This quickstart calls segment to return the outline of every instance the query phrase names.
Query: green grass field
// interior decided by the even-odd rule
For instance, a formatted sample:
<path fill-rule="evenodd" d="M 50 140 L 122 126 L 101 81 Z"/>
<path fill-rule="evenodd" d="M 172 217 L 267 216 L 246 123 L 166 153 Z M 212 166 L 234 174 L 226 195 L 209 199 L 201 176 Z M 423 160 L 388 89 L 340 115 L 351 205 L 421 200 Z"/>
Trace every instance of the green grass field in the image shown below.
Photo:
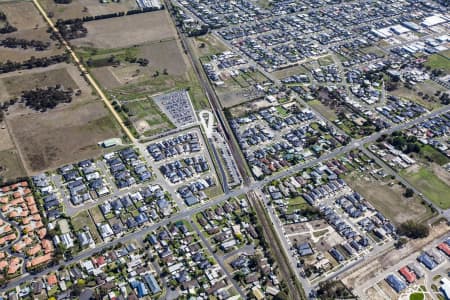
<path fill-rule="evenodd" d="M 333 110 L 327 107 L 318 100 L 312 100 L 314 101 L 309 101 L 308 104 L 315 110 L 322 115 L 327 119 L 331 121 L 333 121 L 337 119 L 337 116 Z"/>
<path fill-rule="evenodd" d="M 326 66 L 330 65 L 334 63 L 334 61 L 331 55 L 327 55 L 327 56 L 322 57 L 318 59 L 318 62 L 320 66 Z"/>
<path fill-rule="evenodd" d="M 414 293 L 410 294 L 410 295 L 409 299 L 412 300 L 423 300 L 424 298 L 424 294 L 420 292 L 418 292 Z"/>
<path fill-rule="evenodd" d="M 310 205 L 305 201 L 303 197 L 300 196 L 289 200 L 287 211 L 289 213 L 291 213 L 295 211 L 304 209 Z"/>
<path fill-rule="evenodd" d="M 441 53 L 434 54 L 429 56 L 425 65 L 430 67 L 433 69 L 443 69 L 447 74 L 450 73 L 450 59 L 448 56 L 450 55 L 450 51 L 448 50 Z"/>
<path fill-rule="evenodd" d="M 421 148 L 420 156 L 431 159 L 434 162 L 442 166 L 450 161 L 450 159 L 449 159 L 440 152 L 431 146 L 429 145 L 422 145 Z"/>
<path fill-rule="evenodd" d="M 437 177 L 433 171 L 426 167 L 422 167 L 419 171 L 415 173 L 401 172 L 403 176 L 415 186 L 419 190 L 431 201 L 441 208 L 446 209 L 450 208 L 450 199 L 448 196 L 450 193 L 450 187 L 438 177 Z"/>

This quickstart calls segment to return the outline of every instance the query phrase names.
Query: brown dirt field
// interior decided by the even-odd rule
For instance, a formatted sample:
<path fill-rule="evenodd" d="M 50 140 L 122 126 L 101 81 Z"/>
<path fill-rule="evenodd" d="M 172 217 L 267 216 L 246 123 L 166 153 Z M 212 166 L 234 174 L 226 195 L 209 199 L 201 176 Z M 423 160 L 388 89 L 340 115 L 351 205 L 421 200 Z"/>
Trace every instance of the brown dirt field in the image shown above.
<path fill-rule="evenodd" d="M 92 69 L 94 75 L 101 85 L 108 89 L 115 89 L 130 84 L 134 84 L 150 80 L 155 81 L 153 75 L 157 71 L 162 75 L 165 68 L 168 74 L 166 77 L 176 78 L 177 77 L 184 77 L 187 71 L 188 65 L 177 40 L 173 39 L 168 41 L 150 43 L 140 46 L 138 52 L 137 57 L 142 58 L 147 58 L 149 62 L 148 66 L 143 67 L 125 62 L 122 62 L 120 66 L 112 66 L 96 68 Z"/>
<path fill-rule="evenodd" d="M 62 54 L 64 51 L 63 49 L 59 49 L 51 47 L 44 51 L 36 51 L 32 49 L 22 49 L 4 48 L 0 48 L 0 61 L 4 61 L 9 60 L 17 62 L 21 62 L 27 60 L 32 56 L 39 58 L 51 56 Z"/>
<path fill-rule="evenodd" d="M 31 174 L 54 168 L 60 165 L 88 158 L 94 157 L 100 154 L 102 150 L 97 146 L 97 142 L 113 137 L 121 136 L 117 125 L 104 107 L 103 103 L 96 101 L 53 110 L 45 113 L 37 113 L 26 115 L 20 115 L 10 118 L 7 122 L 21 154 L 24 160 L 25 168 Z"/>
<path fill-rule="evenodd" d="M 404 190 L 401 186 L 397 184 L 390 186 L 386 183 L 379 182 L 379 181 L 352 178 L 346 181 L 354 190 L 362 194 L 375 208 L 379 210 L 387 217 L 391 219 L 394 223 L 399 224 L 411 219 L 418 220 L 426 219 L 427 217 L 431 217 L 431 213 L 427 207 L 423 205 L 418 197 L 406 198 L 402 196 Z"/>
<path fill-rule="evenodd" d="M 2 177 L 8 180 L 12 180 L 19 177 L 23 177 L 27 175 L 25 171 L 17 151 L 13 147 L 11 149 L 0 151 L 0 178 Z"/>
<path fill-rule="evenodd" d="M 89 30 L 87 37 L 73 40 L 72 44 L 76 46 L 108 49 L 111 48 L 124 48 L 149 42 L 171 39 L 176 36 L 176 31 L 171 21 L 167 10 L 134 15 L 89 22 L 85 23 L 85 27 Z"/>
<path fill-rule="evenodd" d="M 10 149 L 14 147 L 14 145 L 12 141 L 8 131 L 6 128 L 6 124 L 3 122 L 1 123 L 0 124 L 0 151 L 6 150 Z"/>
<path fill-rule="evenodd" d="M 42 0 L 41 3 L 45 11 L 54 13 L 53 20 L 62 19 L 70 19 L 77 18 L 85 16 L 92 16 L 105 14 L 117 12 L 121 12 L 130 10 L 138 8 L 136 1 L 132 0 L 121 0 L 120 3 L 116 3 L 112 2 L 103 4 L 98 1 L 84 0 L 74 0 L 69 4 L 57 4 L 52 0 Z M 86 7 L 86 10 L 83 9 Z"/>
<path fill-rule="evenodd" d="M 60 84 L 66 88 L 81 89 L 83 94 L 78 98 L 85 99 L 92 99 L 91 92 L 92 90 L 80 75 L 78 70 L 74 65 L 62 63 L 45 68 L 38 68 L 30 70 L 10 73 L 0 75 L 0 102 L 21 95 L 22 91 L 43 87 L 52 86 Z"/>
<path fill-rule="evenodd" d="M 101 86 L 107 89 L 112 89 L 117 88 L 121 86 L 121 84 L 117 79 L 112 72 L 113 70 L 109 69 L 112 67 L 101 67 L 99 68 L 95 68 L 91 69 L 92 72 L 97 81 L 99 82 Z"/>
<path fill-rule="evenodd" d="M 21 39 L 45 41 L 45 42 L 50 41 L 51 45 L 48 50 L 42 51 L 36 51 L 33 49 L 26 49 L 16 48 L 16 49 L 0 47 L 0 61 L 4 61 L 8 60 L 15 61 L 23 61 L 28 59 L 32 56 L 37 58 L 55 55 L 63 53 L 64 49 L 58 49 L 56 46 L 58 43 L 50 39 L 46 24 L 35 7 L 32 2 L 22 1 L 24 2 L 10 2 L 0 3 L 0 11 L 4 11 L 7 16 L 9 22 L 19 30 L 10 34 L 6 34 L 1 38 L 13 37 Z"/>
<path fill-rule="evenodd" d="M 43 19 L 31 1 L 30 2 L 24 1 L 18 2 L 8 2 L 0 3 L 0 11 L 3 11 L 6 15 L 9 23 L 14 26 L 18 29 L 18 31 L 26 29 L 33 29 L 37 24 L 39 28 L 40 27 L 45 27 L 45 23 Z"/>
<path fill-rule="evenodd" d="M 179 44 L 177 40 L 173 39 L 168 41 L 150 43 L 144 45 L 139 48 L 139 52 L 138 57 L 146 58 L 150 61 L 148 67 L 153 71 L 167 69 L 168 75 L 182 75 L 186 73 L 187 67 L 187 63 L 185 57 Z"/>

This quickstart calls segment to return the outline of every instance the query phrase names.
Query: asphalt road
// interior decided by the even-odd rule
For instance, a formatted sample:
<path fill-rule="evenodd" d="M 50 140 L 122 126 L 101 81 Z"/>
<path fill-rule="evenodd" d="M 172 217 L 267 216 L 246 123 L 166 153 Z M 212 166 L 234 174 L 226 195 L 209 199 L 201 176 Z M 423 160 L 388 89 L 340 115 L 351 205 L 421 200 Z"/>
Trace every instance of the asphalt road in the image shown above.
<path fill-rule="evenodd" d="M 243 194 L 255 189 L 260 189 L 265 185 L 270 182 L 296 173 L 303 169 L 358 148 L 363 144 L 376 141 L 383 134 L 387 134 L 410 127 L 427 119 L 449 111 L 450 107 L 446 106 L 415 119 L 407 122 L 373 134 L 370 136 L 357 140 L 353 140 L 347 145 L 336 149 L 320 157 L 298 165 L 267 177 L 263 180 L 258 182 L 252 182 L 251 178 L 245 168 L 246 163 L 240 153 L 239 147 L 234 139 L 222 110 L 220 103 L 209 82 L 204 76 L 200 66 L 192 56 L 189 43 L 187 43 L 183 35 L 180 34 L 182 43 L 187 52 L 195 71 L 198 75 L 202 88 L 206 91 L 207 97 L 213 109 L 214 114 L 218 121 L 229 143 L 232 154 L 236 161 L 243 178 L 245 185 L 242 189 L 231 191 L 215 199 L 192 208 L 188 208 L 177 214 L 158 223 L 144 227 L 120 238 L 100 244 L 94 249 L 89 249 L 69 260 L 58 264 L 34 275 L 26 274 L 16 279 L 9 282 L 5 287 L 1 289 L 2 292 L 13 287 L 21 284 L 34 278 L 40 278 L 44 275 L 57 270 L 59 267 L 72 264 L 84 259 L 90 257 L 106 248 L 112 247 L 118 244 L 142 238 L 159 227 L 180 220 L 189 218 L 193 215 L 208 208 L 216 205 L 226 200 Z M 125 125 L 100 88 L 84 67 L 68 43 L 62 39 L 61 41 L 64 46 L 71 55 L 83 74 L 99 95 L 102 100 L 111 112 L 131 141 L 135 142 L 134 137 Z M 51 20 L 47 16 L 38 0 L 33 0 L 33 2 L 51 28 L 56 32 L 58 31 Z"/>
<path fill-rule="evenodd" d="M 89 249 L 68 261 L 64 262 L 32 276 L 28 274 L 21 277 L 15 280 L 10 281 L 5 288 L 0 290 L 3 291 L 21 284 L 28 280 L 47 274 L 56 270 L 63 265 L 69 265 L 91 256 L 95 253 L 99 252 L 106 248 L 122 243 L 145 237 L 149 233 L 160 227 L 179 220 L 188 219 L 193 215 L 206 209 L 221 203 L 231 198 L 239 196 L 253 190 L 260 189 L 270 182 L 296 173 L 304 169 L 329 159 L 343 154 L 351 150 L 359 148 L 363 144 L 375 141 L 383 134 L 387 134 L 413 126 L 423 121 L 428 118 L 436 116 L 449 111 L 450 106 L 446 106 L 433 112 L 410 121 L 373 134 L 371 136 L 356 140 L 345 146 L 334 150 L 318 158 L 293 167 L 268 177 L 261 181 L 252 183 L 251 186 L 247 186 L 240 189 L 231 191 L 205 203 L 192 208 L 188 208 L 179 213 L 152 225 L 144 227 L 136 231 L 122 237 L 106 243 L 99 244 L 97 248 L 93 249 Z"/>
<path fill-rule="evenodd" d="M 230 273 L 225 266 L 225 263 L 223 257 L 219 257 L 214 251 L 211 246 L 209 242 L 205 237 L 198 227 L 195 223 L 191 221 L 191 224 L 204 245 L 206 246 L 208 250 L 214 258 L 225 273 L 229 280 L 232 284 L 236 291 L 238 292 L 242 299 L 246 299 L 245 294 L 240 287 L 233 278 L 233 277 Z"/>

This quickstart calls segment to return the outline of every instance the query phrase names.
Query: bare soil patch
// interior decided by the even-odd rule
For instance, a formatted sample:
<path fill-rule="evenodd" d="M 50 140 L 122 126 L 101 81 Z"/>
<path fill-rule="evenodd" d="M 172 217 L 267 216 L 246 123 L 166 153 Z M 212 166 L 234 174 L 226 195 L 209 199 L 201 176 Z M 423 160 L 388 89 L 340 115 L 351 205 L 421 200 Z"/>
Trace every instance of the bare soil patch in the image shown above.
<path fill-rule="evenodd" d="M 75 0 L 68 4 L 57 4 L 52 0 L 42 0 L 41 3 L 45 11 L 53 13 L 53 20 L 62 19 L 67 19 L 80 18 L 84 16 L 93 16 L 106 14 L 118 12 L 123 12 L 134 9 L 138 8 L 137 4 L 135 0 L 122 0 L 118 3 L 114 2 L 104 3 L 100 3 L 100 1 L 82 0 Z"/>
<path fill-rule="evenodd" d="M 92 72 L 97 81 L 101 84 L 102 87 L 109 89 L 113 89 L 121 86 L 121 84 L 118 80 L 117 77 L 114 76 L 113 71 L 110 67 L 101 67 L 99 68 L 94 68 L 93 67 Z"/>
<path fill-rule="evenodd" d="M 25 167 L 29 173 L 41 172 L 71 162 L 94 157 L 100 154 L 101 150 L 97 145 L 98 142 L 112 137 L 120 136 L 120 132 L 116 124 L 102 103 L 98 101 L 80 104 L 48 112 L 14 116 L 7 121 L 13 136 L 24 160 Z"/>
<path fill-rule="evenodd" d="M 28 59 L 32 56 L 38 58 L 55 55 L 62 54 L 65 49 L 57 47 L 58 42 L 51 40 L 47 28 L 45 21 L 34 6 L 32 2 L 23 1 L 21 2 L 8 2 L 0 3 L 0 11 L 3 11 L 6 15 L 9 23 L 18 29 L 17 31 L 7 34 L 2 35 L 1 38 L 13 37 L 18 39 L 37 40 L 51 43 L 49 48 L 43 51 L 37 51 L 32 48 L 24 49 L 19 47 L 14 49 L 12 48 L 0 47 L 0 61 L 4 61 L 8 60 L 21 62 Z"/>
<path fill-rule="evenodd" d="M 169 75 L 182 75 L 186 73 L 187 67 L 187 63 L 183 54 L 182 55 L 182 50 L 177 40 L 173 39 L 168 41 L 157 42 L 146 44 L 140 47 L 138 57 L 146 58 L 150 61 L 148 67 L 153 71 L 159 70 L 160 72 L 166 69 Z"/>
<path fill-rule="evenodd" d="M 101 48 L 105 49 L 112 48 L 124 48 L 149 42 L 172 39 L 176 36 L 176 31 L 171 21 L 167 11 L 163 10 L 154 12 L 95 21 L 85 23 L 85 27 L 89 30 L 87 37 L 78 39 L 72 41 L 73 45 L 84 47 Z"/>
<path fill-rule="evenodd" d="M 28 29 L 33 29 L 37 26 L 38 27 L 45 27 L 45 23 L 43 19 L 35 7 L 32 2 L 21 1 L 19 2 L 8 2 L 0 3 L 0 10 L 4 12 L 7 17 L 9 23 L 18 29 L 18 31 Z"/>
<path fill-rule="evenodd" d="M 8 131 L 6 128 L 6 126 L 5 122 L 1 122 L 3 123 L 0 123 L 0 151 L 1 151 L 13 148 L 14 146 Z"/>
<path fill-rule="evenodd" d="M 27 175 L 25 171 L 17 151 L 13 148 L 9 149 L 0 151 L 0 178 L 7 180 L 13 180 L 19 177 L 23 177 Z"/>

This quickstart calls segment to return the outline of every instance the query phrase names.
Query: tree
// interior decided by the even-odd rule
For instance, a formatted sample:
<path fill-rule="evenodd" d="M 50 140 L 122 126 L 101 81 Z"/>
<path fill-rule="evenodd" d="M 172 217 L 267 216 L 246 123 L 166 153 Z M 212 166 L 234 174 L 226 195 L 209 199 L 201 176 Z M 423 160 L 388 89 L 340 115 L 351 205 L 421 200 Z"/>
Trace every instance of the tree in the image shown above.
<path fill-rule="evenodd" d="M 328 280 L 330 281 L 326 281 L 319 283 L 319 288 L 317 292 L 317 297 L 320 299 L 340 299 L 353 298 L 353 296 L 350 292 L 344 285 L 342 282 L 338 281 L 334 281 Z"/>
<path fill-rule="evenodd" d="M 287 294 L 283 291 L 281 291 L 276 295 L 275 295 L 273 299 L 276 300 L 288 300 L 289 298 Z"/>
<path fill-rule="evenodd" d="M 423 238 L 428 236 L 429 234 L 429 228 L 428 226 L 423 224 L 417 223 L 411 220 L 401 223 L 398 229 L 398 233 L 401 235 L 414 239 Z"/>
<path fill-rule="evenodd" d="M 407 239 L 406 239 L 402 237 L 403 238 L 399 238 L 395 244 L 394 244 L 396 248 L 396 249 L 400 249 L 401 248 L 407 243 Z"/>
<path fill-rule="evenodd" d="M 406 188 L 405 193 L 404 191 L 404 195 L 406 198 L 410 198 L 414 195 L 414 191 L 410 188 Z"/>

